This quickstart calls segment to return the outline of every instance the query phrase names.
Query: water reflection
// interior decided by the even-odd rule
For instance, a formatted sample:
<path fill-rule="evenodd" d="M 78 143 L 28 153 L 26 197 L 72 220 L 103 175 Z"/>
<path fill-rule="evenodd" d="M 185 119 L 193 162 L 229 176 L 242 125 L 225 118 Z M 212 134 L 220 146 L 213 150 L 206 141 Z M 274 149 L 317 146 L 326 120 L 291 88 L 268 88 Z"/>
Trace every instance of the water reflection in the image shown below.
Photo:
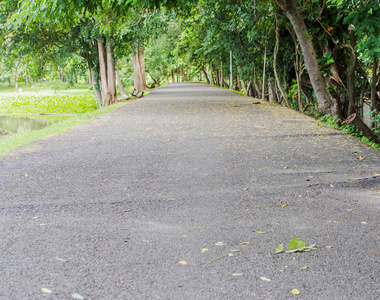
<path fill-rule="evenodd" d="M 43 128 L 56 122 L 58 121 L 56 120 L 38 119 L 33 119 L 26 117 L 16 117 L 4 116 L 0 116 L 0 129 L 6 130 L 7 131 L 11 133 L 20 133 L 34 130 L 38 130 Z"/>

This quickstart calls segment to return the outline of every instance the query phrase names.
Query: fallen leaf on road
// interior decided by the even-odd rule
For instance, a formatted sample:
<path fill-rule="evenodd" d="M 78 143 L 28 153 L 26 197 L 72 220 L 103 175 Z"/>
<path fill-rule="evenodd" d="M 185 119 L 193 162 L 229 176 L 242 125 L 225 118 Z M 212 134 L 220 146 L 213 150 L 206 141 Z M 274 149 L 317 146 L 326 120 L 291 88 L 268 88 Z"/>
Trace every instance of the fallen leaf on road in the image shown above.
<path fill-rule="evenodd" d="M 365 222 L 361 222 L 361 224 L 365 224 L 365 225 L 369 223 Z"/>
<path fill-rule="evenodd" d="M 215 243 L 215 246 L 223 246 L 226 244 L 223 242 L 219 242 Z"/>
<path fill-rule="evenodd" d="M 232 273 L 234 274 L 230 274 L 233 276 L 241 276 L 245 273 Z"/>
<path fill-rule="evenodd" d="M 256 233 L 262 234 L 266 234 L 266 232 L 255 230 Z"/>
<path fill-rule="evenodd" d="M 364 156 L 361 156 L 356 159 L 363 160 L 364 158 Z"/>
<path fill-rule="evenodd" d="M 202 229 L 204 227 L 197 227 L 194 229 Z"/>
<path fill-rule="evenodd" d="M 260 277 L 260 279 L 264 281 L 271 282 L 271 279 L 264 277 Z"/>
<path fill-rule="evenodd" d="M 49 289 L 45 288 L 41 288 L 41 291 L 45 293 L 51 294 L 53 292 Z"/>
<path fill-rule="evenodd" d="M 207 252 L 208 251 L 210 250 L 207 248 L 202 248 L 201 251 L 203 253 Z"/>
<path fill-rule="evenodd" d="M 76 294 L 76 293 L 72 295 L 72 298 L 80 300 L 83 300 L 85 298 L 79 294 Z"/>
<path fill-rule="evenodd" d="M 300 291 L 297 289 L 292 289 L 292 291 L 291 292 L 295 295 L 300 295 Z"/>
<path fill-rule="evenodd" d="M 288 206 L 288 204 L 286 203 L 281 206 L 284 207 Z"/>
<path fill-rule="evenodd" d="M 178 262 L 182 265 L 187 265 L 187 262 L 185 261 L 180 261 Z"/>
<path fill-rule="evenodd" d="M 304 270 L 308 268 L 307 266 L 304 266 L 299 269 Z"/>

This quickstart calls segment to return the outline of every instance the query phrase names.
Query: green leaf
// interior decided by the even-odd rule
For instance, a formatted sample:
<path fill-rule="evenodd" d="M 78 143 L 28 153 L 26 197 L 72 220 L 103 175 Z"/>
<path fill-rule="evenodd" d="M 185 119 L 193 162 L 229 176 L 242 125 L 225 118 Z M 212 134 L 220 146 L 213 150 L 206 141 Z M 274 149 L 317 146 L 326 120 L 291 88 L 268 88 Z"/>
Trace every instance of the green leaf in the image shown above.
<path fill-rule="evenodd" d="M 299 269 L 304 270 L 308 268 L 307 266 L 304 266 Z"/>
<path fill-rule="evenodd" d="M 293 239 L 288 245 L 287 248 L 289 250 L 304 248 L 304 247 L 306 243 L 301 241 L 298 241 L 298 238 Z"/>
<path fill-rule="evenodd" d="M 279 253 L 284 251 L 284 247 L 282 242 L 276 249 L 276 253 Z"/>
<path fill-rule="evenodd" d="M 255 230 L 256 233 L 262 234 L 266 234 L 266 232 Z"/>

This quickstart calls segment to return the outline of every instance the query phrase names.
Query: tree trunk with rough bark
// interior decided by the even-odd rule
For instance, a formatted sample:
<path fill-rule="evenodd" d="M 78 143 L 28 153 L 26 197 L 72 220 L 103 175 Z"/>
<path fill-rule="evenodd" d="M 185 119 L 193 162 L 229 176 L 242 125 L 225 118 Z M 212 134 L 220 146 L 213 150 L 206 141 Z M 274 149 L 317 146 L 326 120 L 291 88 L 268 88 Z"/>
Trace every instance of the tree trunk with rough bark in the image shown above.
<path fill-rule="evenodd" d="M 376 57 L 375 56 L 373 63 L 373 68 L 371 86 L 371 111 L 377 110 L 376 109 L 376 92 L 377 76 L 378 61 Z M 376 127 L 375 126 L 375 123 L 372 123 L 372 128 Z M 375 111 L 372 115 L 372 117 L 375 117 L 375 113 L 376 113 Z"/>
<path fill-rule="evenodd" d="M 121 81 L 119 69 L 116 69 L 115 74 L 116 72 L 116 76 L 117 84 L 118 85 L 121 96 L 121 99 L 125 99 L 129 97 L 126 94 Z"/>
<path fill-rule="evenodd" d="M 106 102 L 107 98 L 108 85 L 107 80 L 107 71 L 106 60 L 105 56 L 106 56 L 105 50 L 104 43 L 102 40 L 98 40 L 99 63 L 100 80 L 101 84 L 100 87 L 102 95 L 102 102 L 100 106 L 101 107 L 103 107 Z"/>
<path fill-rule="evenodd" d="M 171 72 L 172 74 L 172 83 L 175 83 L 175 72 L 173 68 Z"/>
<path fill-rule="evenodd" d="M 91 66 L 89 62 L 88 64 L 90 75 L 90 79 L 94 94 L 97 100 L 99 107 L 102 107 L 102 102 L 103 104 L 101 92 L 99 88 L 100 88 L 100 84 L 98 83 L 97 85 L 96 81 L 94 71 L 92 66 Z"/>
<path fill-rule="evenodd" d="M 143 90 L 147 90 L 148 88 L 146 82 L 146 77 L 145 64 L 145 60 L 144 47 L 142 47 L 138 49 L 138 60 L 140 67 L 141 76 L 142 82 Z"/>
<path fill-rule="evenodd" d="M 106 106 L 108 106 L 117 102 L 116 82 L 115 67 L 113 60 L 113 49 L 110 38 L 107 38 L 107 83 L 108 87 L 107 96 Z"/>
<path fill-rule="evenodd" d="M 332 111 L 332 101 L 328 92 L 327 91 L 326 86 L 319 68 L 319 66 L 313 44 L 311 40 L 307 29 L 301 14 L 296 5 L 294 0 L 274 0 L 284 11 L 285 16 L 289 19 L 297 36 L 298 40 L 300 44 L 304 59 L 306 68 L 308 72 L 317 100 L 319 112 L 326 114 L 329 113 L 335 114 L 335 111 Z"/>
<path fill-rule="evenodd" d="M 266 47 L 265 45 L 264 56 L 263 72 L 263 76 L 262 91 L 262 100 L 265 100 L 265 80 L 266 64 Z"/>
<path fill-rule="evenodd" d="M 276 41 L 274 51 L 273 66 L 275 78 L 277 85 L 280 91 L 281 96 L 285 102 L 285 104 L 288 108 L 289 106 L 288 99 L 279 79 L 278 73 L 277 70 L 277 58 L 279 47 L 279 38 L 280 40 L 279 33 L 279 26 L 278 17 L 278 13 L 276 10 L 275 17 L 275 33 Z"/>

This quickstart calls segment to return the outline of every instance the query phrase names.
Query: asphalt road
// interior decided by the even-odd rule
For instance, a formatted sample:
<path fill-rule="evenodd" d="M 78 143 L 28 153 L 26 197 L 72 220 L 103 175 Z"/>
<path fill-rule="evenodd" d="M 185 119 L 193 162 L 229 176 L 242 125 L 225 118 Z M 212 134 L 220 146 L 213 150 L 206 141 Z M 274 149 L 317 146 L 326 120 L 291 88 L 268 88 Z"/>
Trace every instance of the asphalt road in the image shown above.
<path fill-rule="evenodd" d="M 253 104 L 257 100 L 205 85 L 193 84 L 171 84 L 95 120 L 61 135 L 45 139 L 15 150 L 10 156 L 0 159 L 0 299 L 380 299 L 380 176 L 380 154 L 352 137 L 317 124 L 315 120 L 291 110 L 267 103 Z M 316 244 L 319 249 L 309 252 L 273 254 L 280 243 L 286 245 L 296 237 L 308 244 Z M 297 289 L 300 295 L 293 295 L 292 289 Z"/>

